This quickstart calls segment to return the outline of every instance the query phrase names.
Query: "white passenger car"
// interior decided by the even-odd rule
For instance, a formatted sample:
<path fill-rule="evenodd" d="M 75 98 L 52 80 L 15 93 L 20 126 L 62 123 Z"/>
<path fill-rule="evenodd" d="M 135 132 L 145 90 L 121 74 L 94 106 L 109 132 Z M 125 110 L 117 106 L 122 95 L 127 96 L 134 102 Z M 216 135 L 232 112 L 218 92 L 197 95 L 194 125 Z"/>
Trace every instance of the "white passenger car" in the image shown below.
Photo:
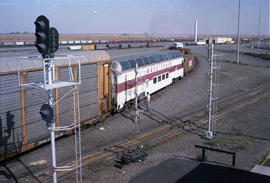
<path fill-rule="evenodd" d="M 181 78 L 184 76 L 184 72 L 183 65 L 184 59 L 179 51 L 169 51 L 165 52 L 160 52 L 155 54 L 147 55 L 135 56 L 131 56 L 124 58 L 120 58 L 112 59 L 112 99 L 114 105 L 118 111 L 124 107 L 126 103 L 132 102 L 135 97 L 136 75 L 136 69 L 137 71 L 137 92 L 138 96 L 145 96 L 146 92 L 153 93 L 171 84 L 174 79 Z M 138 67 L 136 68 L 136 63 Z"/>

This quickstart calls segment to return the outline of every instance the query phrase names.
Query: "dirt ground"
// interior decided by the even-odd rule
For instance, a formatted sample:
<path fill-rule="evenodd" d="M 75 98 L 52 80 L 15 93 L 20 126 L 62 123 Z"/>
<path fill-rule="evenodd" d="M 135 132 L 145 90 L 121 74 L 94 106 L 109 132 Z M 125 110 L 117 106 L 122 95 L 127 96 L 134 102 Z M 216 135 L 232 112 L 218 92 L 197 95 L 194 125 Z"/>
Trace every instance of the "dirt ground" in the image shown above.
<path fill-rule="evenodd" d="M 199 136 L 205 133 L 204 125 L 202 125 L 203 128 L 191 132 L 193 133 L 186 132 L 174 139 L 156 147 L 150 150 L 146 161 L 138 163 L 131 164 L 121 169 L 119 169 L 112 166 L 115 164 L 114 160 L 109 160 L 92 166 L 84 167 L 83 172 L 84 182 L 107 183 L 120 183 L 127 182 L 138 175 L 145 170 L 157 164 L 170 158 L 176 157 L 196 160 L 201 153 L 201 150 L 194 148 L 195 144 L 212 146 L 237 152 L 236 157 L 236 168 L 251 170 L 255 164 L 259 164 L 270 151 L 270 134 L 269 136 L 270 122 L 269 110 L 270 106 L 270 97 L 268 95 L 247 105 L 241 107 L 234 111 L 229 112 L 226 116 L 215 123 L 215 128 L 218 133 L 214 137 L 211 141 L 203 139 Z M 227 166 L 231 164 L 231 156 L 212 152 L 206 152 L 207 162 L 214 163 L 212 162 Z M 62 181 L 72 180 L 71 177 Z"/>
<path fill-rule="evenodd" d="M 122 41 L 126 40 L 130 41 L 147 40 L 155 40 L 164 39 L 163 35 L 161 37 L 154 35 L 156 36 L 145 34 L 61 34 L 60 32 L 59 39 L 61 41 L 90 40 L 103 40 L 118 41 Z M 0 34 L 0 43 L 3 42 L 18 42 L 22 41 L 27 42 L 34 42 L 35 40 L 35 35 L 31 33 L 27 34 Z M 191 39 L 191 36 L 179 35 L 175 35 L 170 37 L 177 39 Z"/>
<path fill-rule="evenodd" d="M 196 159 L 200 151 L 194 148 L 194 144 L 203 144 L 237 151 L 236 167 L 243 169 L 250 170 L 254 164 L 258 164 L 270 150 L 269 141 L 253 137 L 263 137 L 270 139 L 269 134 L 267 134 L 269 127 L 269 116 L 270 100 L 268 95 L 263 98 L 253 102 L 227 114 L 215 124 L 216 131 L 227 133 L 233 133 L 233 135 L 229 135 L 218 133 L 211 142 L 202 140 L 198 134 L 204 134 L 205 129 L 201 129 L 197 130 L 193 133 L 185 133 L 176 138 L 150 150 L 146 161 L 126 166 L 122 169 L 113 168 L 114 160 L 100 162 L 95 165 L 87 166 L 83 168 L 83 174 L 84 182 L 102 182 L 107 183 L 126 182 L 144 170 L 158 163 L 171 157 L 183 157 Z M 206 47 L 191 47 L 193 53 L 198 59 L 198 67 L 190 75 L 170 86 L 158 92 L 151 97 L 151 108 L 171 117 L 175 116 L 179 116 L 197 108 L 206 106 L 208 101 L 208 94 L 209 78 L 207 73 L 209 72 L 209 65 L 206 59 L 207 51 Z M 151 128 L 158 125 L 157 122 L 145 116 L 138 125 L 120 114 L 115 114 L 106 119 L 102 125 L 82 130 L 82 152 L 87 153 L 95 149 L 140 131 L 147 128 Z M 230 63 L 221 62 L 221 72 L 219 92 L 219 96 L 221 99 L 266 83 L 270 81 L 270 71 L 268 67 L 256 67 L 249 65 L 238 65 Z M 19 157 L 1 166 L 0 171 L 5 172 L 10 171 L 19 182 L 27 182 L 29 176 L 38 176 L 40 168 L 50 168 L 50 144 Z M 67 161 L 73 158 L 73 153 L 70 147 L 74 138 L 70 137 L 61 139 L 57 141 L 57 158 L 58 162 Z M 221 163 L 228 163 L 231 158 L 210 153 L 206 155 L 209 161 L 214 161 L 225 160 Z M 74 182 L 72 176 L 60 181 L 61 182 Z M 0 181 L 5 182 L 10 182 L 12 178 L 8 180 L 0 174 Z M 229 59 L 234 57 L 231 55 L 224 58 Z M 102 126 L 104 130 L 99 130 Z"/>

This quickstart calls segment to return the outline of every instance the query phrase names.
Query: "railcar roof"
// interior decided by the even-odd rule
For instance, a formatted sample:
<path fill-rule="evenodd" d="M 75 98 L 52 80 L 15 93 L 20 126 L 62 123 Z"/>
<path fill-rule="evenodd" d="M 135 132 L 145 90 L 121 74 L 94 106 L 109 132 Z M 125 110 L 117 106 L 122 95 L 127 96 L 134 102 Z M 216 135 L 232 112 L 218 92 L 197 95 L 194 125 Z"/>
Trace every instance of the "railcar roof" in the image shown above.
<path fill-rule="evenodd" d="M 135 53 L 127 55 L 116 56 L 112 56 L 111 59 L 113 61 L 119 62 L 127 60 L 139 58 L 152 56 L 157 55 L 161 55 L 171 53 L 177 53 L 182 54 L 178 51 L 174 50 L 160 50 L 156 51 L 156 50 L 152 52 L 151 52 L 136 54 Z"/>
<path fill-rule="evenodd" d="M 142 66 L 150 64 L 157 63 L 162 61 L 171 59 L 175 58 L 180 57 L 182 56 L 180 52 L 178 51 L 161 51 L 159 52 L 151 53 L 135 55 L 131 55 L 119 57 L 116 57 L 112 58 L 112 61 L 117 62 L 121 65 L 122 71 L 137 67 L 136 66 L 137 63 L 139 67 Z"/>
<path fill-rule="evenodd" d="M 26 70 L 37 69 L 42 68 L 41 56 L 36 54 L 30 56 L 30 55 L 23 57 L 15 57 L 17 56 L 11 57 L 0 57 L 0 73 L 4 73 L 13 72 L 18 70 L 18 65 L 17 60 L 19 60 L 20 66 L 21 69 Z M 87 51 L 89 52 L 84 51 L 81 51 L 77 52 L 66 52 L 65 54 L 57 55 L 55 57 L 57 61 L 54 63 L 58 66 L 67 64 L 67 62 L 65 58 L 67 55 L 71 56 L 81 56 L 80 58 L 80 62 L 81 64 L 86 63 L 94 63 L 102 61 L 106 61 L 110 60 L 110 58 L 109 54 L 105 51 Z M 76 58 L 74 58 L 70 60 L 72 61 L 70 62 L 74 62 Z"/>

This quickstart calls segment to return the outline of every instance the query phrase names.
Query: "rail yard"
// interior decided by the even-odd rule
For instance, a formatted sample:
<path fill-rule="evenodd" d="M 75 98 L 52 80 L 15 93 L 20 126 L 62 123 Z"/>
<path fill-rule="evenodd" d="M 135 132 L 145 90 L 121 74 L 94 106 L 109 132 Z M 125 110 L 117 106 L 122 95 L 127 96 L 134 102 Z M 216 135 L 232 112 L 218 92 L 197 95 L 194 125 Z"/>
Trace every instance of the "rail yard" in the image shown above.
<path fill-rule="evenodd" d="M 191 72 L 177 76 L 177 80 L 160 90 L 155 92 L 151 92 L 151 111 L 147 113 L 144 98 L 138 103 L 138 107 L 141 111 L 138 123 L 134 122 L 135 112 L 132 107 L 127 107 L 115 113 L 111 113 L 113 103 L 111 94 L 113 85 L 111 79 L 111 60 L 119 61 L 118 58 L 139 59 L 154 57 L 161 54 L 164 60 L 155 60 L 152 64 L 160 63 L 171 58 L 178 57 L 167 55 L 177 51 L 168 51 L 167 46 L 161 47 L 118 49 L 103 51 L 71 51 L 65 48 L 59 50 L 58 55 L 83 55 L 86 59 L 81 61 L 81 74 L 82 84 L 80 88 L 80 112 L 82 123 L 81 127 L 82 169 L 84 180 L 91 182 L 127 182 L 145 170 L 171 157 L 179 157 L 197 160 L 200 153 L 193 145 L 197 144 L 206 145 L 211 147 L 229 150 L 236 152 L 236 162 L 235 167 L 249 171 L 257 164 L 261 163 L 269 152 L 269 137 L 267 133 L 269 117 L 269 61 L 261 58 L 254 59 L 253 56 L 241 54 L 241 64 L 237 65 L 233 62 L 235 54 L 232 50 L 234 45 L 217 45 L 218 61 L 221 67 L 220 76 L 219 96 L 214 130 L 215 134 L 213 140 L 201 139 L 207 126 L 207 114 L 209 75 L 209 66 L 206 46 L 187 46 L 197 64 Z M 1 105 L 5 112 L 1 108 L 2 128 L 6 128 L 4 121 L 8 110 L 14 117 L 15 124 L 7 143 L 2 148 L 1 156 L 3 164 L 0 171 L 5 172 L 7 176 L 0 176 L 2 182 L 51 182 L 49 133 L 38 112 L 40 106 L 43 102 L 36 99 L 37 97 L 46 97 L 45 93 L 40 93 L 27 89 L 18 89 L 16 59 L 25 55 L 36 55 L 31 51 L 18 51 L 14 57 L 12 52 L 5 53 L 5 57 L 1 57 L 2 70 L 0 78 L 5 87 L 1 90 L 3 94 L 9 92 L 9 97 L 1 98 Z M 67 131 L 56 141 L 57 157 L 57 163 L 64 166 L 72 164 L 74 160 L 73 151 L 68 147 L 74 145 L 72 132 Z M 19 76 L 21 82 L 32 82 L 40 80 L 42 76 L 39 68 L 30 63 L 23 66 L 25 73 Z M 70 101 L 63 100 L 56 107 L 56 121 L 59 125 L 70 120 Z M 123 152 L 137 150 L 145 152 L 148 156 L 138 162 L 127 165 L 119 164 Z M 219 154 L 207 153 L 207 160 L 227 164 L 230 160 L 223 157 Z M 74 177 L 71 172 L 58 172 L 58 181 L 63 182 L 72 182 Z M 60 77 L 66 75 L 65 66 L 60 65 L 57 71 Z M 166 63 L 157 67 L 154 72 L 167 68 Z M 61 98 L 65 93 L 59 89 L 55 96 Z M 148 80 L 158 80 L 159 74 Z M 13 108 L 17 102 L 22 106 Z M 6 58 L 10 64 L 3 64 Z M 136 61 L 139 65 L 142 61 Z M 166 71 L 163 78 L 166 79 Z M 142 83 L 147 81 L 142 79 Z"/>
<path fill-rule="evenodd" d="M 178 1 L 172 0 L 157 1 L 153 0 L 142 1 L 74 0 L 34 1 L 2 0 L 0 6 L 0 182 L 7 183 L 226 183 L 270 183 L 270 177 L 270 7 L 270 0 L 263 0 Z"/>

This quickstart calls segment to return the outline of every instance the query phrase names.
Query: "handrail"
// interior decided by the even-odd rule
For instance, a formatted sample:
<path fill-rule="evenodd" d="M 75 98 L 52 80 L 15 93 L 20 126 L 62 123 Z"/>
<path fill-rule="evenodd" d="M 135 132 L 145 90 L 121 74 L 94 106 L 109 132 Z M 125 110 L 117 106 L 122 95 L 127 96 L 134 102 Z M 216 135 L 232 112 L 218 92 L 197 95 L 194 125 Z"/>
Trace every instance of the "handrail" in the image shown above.
<path fill-rule="evenodd" d="M 196 148 L 201 148 L 202 150 L 202 161 L 205 161 L 205 150 L 207 150 L 219 152 L 232 155 L 232 166 L 235 166 L 236 154 L 236 152 L 219 149 L 217 149 L 209 147 L 199 145 L 195 145 Z"/>

